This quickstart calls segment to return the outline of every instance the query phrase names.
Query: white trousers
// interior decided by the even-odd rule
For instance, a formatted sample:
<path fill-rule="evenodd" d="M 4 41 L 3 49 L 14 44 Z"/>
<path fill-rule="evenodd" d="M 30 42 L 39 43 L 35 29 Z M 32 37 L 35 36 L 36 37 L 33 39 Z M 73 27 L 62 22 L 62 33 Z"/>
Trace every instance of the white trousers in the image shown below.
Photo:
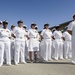
<path fill-rule="evenodd" d="M 52 43 L 52 50 L 51 48 L 52 52 L 52 58 L 54 58 L 55 52 L 55 40 L 53 40 Z"/>
<path fill-rule="evenodd" d="M 29 40 L 26 40 L 25 43 L 25 58 L 28 59 L 29 59 L 29 57 L 28 46 Z"/>
<path fill-rule="evenodd" d="M 3 65 L 3 61 L 4 51 L 4 43 L 0 41 L 0 66 Z"/>
<path fill-rule="evenodd" d="M 9 40 L 7 41 L 0 41 L 0 65 L 3 65 L 4 57 L 4 53 L 5 51 L 6 59 L 6 64 L 11 65 L 11 58 L 10 45 L 10 41 Z"/>
<path fill-rule="evenodd" d="M 61 39 L 56 39 L 55 42 L 55 59 L 58 60 L 58 58 L 61 59 L 63 59 L 63 43 Z"/>
<path fill-rule="evenodd" d="M 71 41 L 64 41 L 64 57 L 65 59 L 72 58 L 72 50 L 71 45 Z"/>
<path fill-rule="evenodd" d="M 43 39 L 40 44 L 40 56 L 43 60 L 44 58 L 44 54 L 45 50 L 44 41 Z"/>
<path fill-rule="evenodd" d="M 47 60 L 51 60 L 51 49 L 52 43 L 51 39 L 44 39 L 44 60 L 49 61 Z"/>
<path fill-rule="evenodd" d="M 15 46 L 14 44 L 15 40 L 11 40 L 11 60 L 14 60 L 14 56 Z"/>
<path fill-rule="evenodd" d="M 21 40 L 23 41 L 19 40 L 15 40 L 15 57 L 14 58 L 15 64 L 18 64 L 19 62 L 20 57 L 21 58 L 21 62 L 25 62 L 25 41 Z"/>
<path fill-rule="evenodd" d="M 72 35 L 72 63 L 74 63 L 75 65 L 75 35 Z"/>

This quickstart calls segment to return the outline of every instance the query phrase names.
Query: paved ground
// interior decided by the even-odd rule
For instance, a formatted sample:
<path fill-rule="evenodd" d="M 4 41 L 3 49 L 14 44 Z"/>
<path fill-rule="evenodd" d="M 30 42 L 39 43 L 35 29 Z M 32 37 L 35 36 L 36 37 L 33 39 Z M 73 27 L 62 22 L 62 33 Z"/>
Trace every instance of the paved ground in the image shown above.
<path fill-rule="evenodd" d="M 19 66 L 11 65 L 13 66 L 9 66 L 3 65 L 5 66 L 0 67 L 0 75 L 75 75 L 75 65 L 71 64 L 71 61 L 69 60 L 60 60 L 58 61 L 47 62 L 41 63 L 35 63 L 21 64 L 17 65 Z"/>

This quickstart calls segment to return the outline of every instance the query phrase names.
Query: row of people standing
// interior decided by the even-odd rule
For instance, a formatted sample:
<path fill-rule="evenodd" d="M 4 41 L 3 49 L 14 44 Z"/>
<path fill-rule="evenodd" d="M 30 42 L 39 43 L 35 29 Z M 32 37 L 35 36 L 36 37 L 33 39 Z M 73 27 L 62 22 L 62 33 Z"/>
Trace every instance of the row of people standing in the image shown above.
<path fill-rule="evenodd" d="M 67 30 L 62 34 L 60 30 L 59 31 L 59 26 L 57 26 L 55 32 L 54 30 L 53 34 L 51 30 L 49 30 L 49 24 L 45 24 L 44 27 L 44 28 L 41 33 L 40 36 L 36 28 L 36 24 L 34 23 L 31 24 L 31 29 L 28 30 L 28 33 L 25 29 L 25 25 L 23 28 L 23 21 L 19 20 L 17 23 L 18 25 L 17 27 L 13 26 L 11 27 L 12 31 L 11 31 L 8 29 L 7 28 L 8 22 L 6 21 L 0 22 L 0 28 L 1 26 L 0 31 L 0 52 L 1 50 L 0 55 L 0 66 L 4 65 L 3 64 L 4 59 L 6 59 L 6 64 L 11 65 L 11 59 L 15 59 L 14 60 L 15 65 L 19 65 L 18 64 L 21 60 L 21 63 L 26 63 L 26 61 L 25 57 L 29 57 L 29 59 L 30 61 L 28 62 L 33 62 L 32 56 L 33 58 L 34 56 L 34 62 L 36 62 L 37 62 L 38 53 L 40 58 L 41 58 L 42 56 L 43 60 L 48 61 L 54 59 L 56 60 L 65 58 L 68 59 L 68 57 L 71 58 L 71 36 L 67 31 Z M 2 29 L 2 25 L 3 23 L 3 27 Z M 35 55 L 32 55 L 33 54 Z"/>
<path fill-rule="evenodd" d="M 41 43 L 41 47 L 40 45 L 41 49 L 42 51 L 43 49 L 42 54 L 43 59 L 47 61 L 50 60 L 52 61 L 52 59 L 56 60 L 60 59 L 63 60 L 64 58 L 67 59 L 71 59 L 72 57 L 72 53 L 71 40 L 71 36 L 68 32 L 67 29 L 69 28 L 66 28 L 66 31 L 62 33 L 60 30 L 60 26 L 58 26 L 54 29 L 56 30 L 53 30 L 53 34 L 49 29 L 49 24 L 45 24 L 45 29 L 43 29 L 41 34 L 43 39 Z"/>
<path fill-rule="evenodd" d="M 25 54 L 25 52 L 26 40 L 29 39 L 28 46 L 28 50 L 30 61 L 31 63 L 32 61 L 32 53 L 34 50 L 34 59 L 36 62 L 37 58 L 37 51 L 39 51 L 39 41 L 38 43 L 39 40 L 38 39 L 39 35 L 36 29 L 35 30 L 35 25 L 37 25 L 33 23 L 32 25 L 31 23 L 31 30 L 30 28 L 28 32 L 26 32 L 26 31 L 23 27 L 23 21 L 20 20 L 17 22 L 18 26 L 17 27 L 13 26 L 11 27 L 12 31 L 10 31 L 7 27 L 8 23 L 5 19 L 5 21 L 1 22 L 3 21 L 0 21 L 0 28 L 1 26 L 0 31 L 0 66 L 2 66 L 4 61 L 5 60 L 6 60 L 6 64 L 9 65 L 11 65 L 11 59 L 14 59 L 15 66 L 16 64 L 17 66 L 20 61 L 22 61 L 20 62 L 26 64 L 25 57 L 26 52 Z M 3 28 L 2 26 L 3 24 Z"/>
<path fill-rule="evenodd" d="M 13 35 L 12 37 L 16 38 L 15 39 L 14 43 L 15 42 L 13 51 L 14 50 L 16 51 L 12 52 L 15 54 L 12 54 L 14 58 L 15 65 L 19 65 L 18 64 L 21 58 L 21 63 L 25 63 L 26 65 L 26 61 L 24 60 L 26 60 L 25 57 L 26 55 L 26 57 L 29 56 L 29 59 L 31 63 L 32 61 L 32 52 L 34 52 L 34 60 L 36 63 L 37 59 L 37 51 L 39 51 L 39 36 L 38 32 L 35 28 L 36 24 L 32 23 L 31 26 L 31 30 L 30 28 L 28 32 L 26 32 L 25 27 L 24 25 L 23 27 L 23 21 L 19 20 L 21 21 L 18 21 L 18 27 L 15 27 L 13 30 L 12 36 Z M 28 48 L 25 48 L 26 47 Z M 26 49 L 27 49 L 27 50 L 26 51 Z"/>

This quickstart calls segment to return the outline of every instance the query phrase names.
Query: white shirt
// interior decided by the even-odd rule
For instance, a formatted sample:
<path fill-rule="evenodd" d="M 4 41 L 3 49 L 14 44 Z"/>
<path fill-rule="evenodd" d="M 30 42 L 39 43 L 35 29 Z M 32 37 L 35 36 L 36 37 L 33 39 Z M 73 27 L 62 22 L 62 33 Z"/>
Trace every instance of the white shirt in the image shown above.
<path fill-rule="evenodd" d="M 71 36 L 66 30 L 63 34 L 63 36 L 65 39 L 65 41 L 71 41 Z"/>
<path fill-rule="evenodd" d="M 33 29 L 29 29 L 28 34 L 29 37 L 32 38 L 37 38 L 38 36 L 37 30 Z"/>
<path fill-rule="evenodd" d="M 14 30 L 9 31 L 11 32 L 11 35 L 14 34 L 15 35 L 13 31 Z M 12 36 L 11 37 L 11 41 L 12 40 L 16 39 Z"/>
<path fill-rule="evenodd" d="M 0 31 L 0 38 L 6 39 L 10 39 L 8 38 L 11 37 L 11 33 L 9 29 L 5 29 L 1 28 Z"/>
<path fill-rule="evenodd" d="M 62 38 L 62 34 L 61 31 L 57 31 L 57 29 L 53 34 L 54 38 L 57 39 L 61 39 Z"/>
<path fill-rule="evenodd" d="M 25 41 L 29 40 L 28 39 L 25 35 Z M 28 31 L 26 29 L 25 31 L 27 34 L 28 36 Z"/>
<path fill-rule="evenodd" d="M 2 36 L 3 28 L 0 28 L 0 38 L 2 38 Z"/>
<path fill-rule="evenodd" d="M 27 33 L 23 27 L 19 28 L 21 27 L 15 27 L 14 30 L 13 30 L 16 37 L 16 39 L 25 39 L 25 35 L 27 35 Z"/>
<path fill-rule="evenodd" d="M 41 33 L 41 35 L 42 35 L 44 39 L 51 39 L 52 33 L 49 29 L 43 29 Z"/>
<path fill-rule="evenodd" d="M 71 30 L 72 32 L 73 37 L 75 34 L 75 20 L 71 22 L 68 26 L 68 30 Z"/>

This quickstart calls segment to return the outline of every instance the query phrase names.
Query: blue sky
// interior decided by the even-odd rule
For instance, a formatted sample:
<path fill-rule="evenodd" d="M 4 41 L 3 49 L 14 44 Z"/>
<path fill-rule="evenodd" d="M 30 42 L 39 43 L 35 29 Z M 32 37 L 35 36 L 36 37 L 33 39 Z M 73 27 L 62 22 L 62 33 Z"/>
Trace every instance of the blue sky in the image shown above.
<path fill-rule="evenodd" d="M 6 20 L 4 19 L 8 20 L 9 24 L 8 27 L 9 29 L 12 24 L 13 24 L 17 25 L 17 21 L 21 19 L 22 21 L 23 19 L 24 24 L 26 24 L 28 28 L 29 29 L 32 22 L 35 22 L 38 26 L 40 31 L 41 30 L 43 29 L 43 25 L 46 23 L 49 23 L 51 27 L 55 25 L 57 25 L 64 22 L 71 20 L 72 20 L 72 14 L 75 13 L 75 0 L 0 0 L 0 20 Z"/>

